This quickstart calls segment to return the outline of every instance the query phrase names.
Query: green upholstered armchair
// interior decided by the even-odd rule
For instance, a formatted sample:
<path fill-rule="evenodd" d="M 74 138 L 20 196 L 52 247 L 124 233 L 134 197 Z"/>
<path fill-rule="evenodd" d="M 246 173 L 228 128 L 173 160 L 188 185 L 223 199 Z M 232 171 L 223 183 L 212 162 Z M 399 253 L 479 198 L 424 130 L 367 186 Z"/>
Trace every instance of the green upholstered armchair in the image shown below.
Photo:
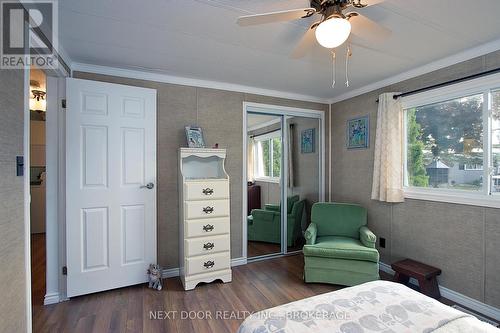
<path fill-rule="evenodd" d="M 313 282 L 328 283 L 351 286 L 379 279 L 379 253 L 375 247 L 376 237 L 367 227 L 367 212 L 365 208 L 355 204 L 333 203 L 315 203 L 312 208 L 311 223 L 305 232 L 306 244 L 303 249 L 305 265 L 304 270 L 304 276 L 305 282 Z"/>
<path fill-rule="evenodd" d="M 247 219 L 248 224 L 247 228 L 248 232 L 248 240 L 253 241 L 258 241 L 281 244 L 280 238 L 281 228 L 280 222 L 281 218 L 280 205 L 265 204 L 265 209 L 256 209 L 252 210 L 251 214 Z M 305 200 L 299 200 L 299 196 L 288 197 L 287 204 L 287 246 L 291 246 L 302 236 L 301 224 L 303 212 L 305 204 Z"/>

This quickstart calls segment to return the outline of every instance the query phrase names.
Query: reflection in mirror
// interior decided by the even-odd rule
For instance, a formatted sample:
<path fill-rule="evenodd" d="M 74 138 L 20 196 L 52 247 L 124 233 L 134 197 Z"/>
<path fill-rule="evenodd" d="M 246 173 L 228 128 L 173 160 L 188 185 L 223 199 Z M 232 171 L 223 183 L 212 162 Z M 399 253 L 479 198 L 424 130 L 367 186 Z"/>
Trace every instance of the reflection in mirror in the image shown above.
<path fill-rule="evenodd" d="M 281 187 L 280 182 L 282 167 L 282 157 L 283 151 L 281 139 L 281 122 L 282 116 L 247 113 L 247 180 L 248 184 L 247 193 L 247 236 L 248 240 L 247 253 L 248 258 L 257 257 L 265 255 L 281 253 L 281 218 L 280 205 Z"/>
<path fill-rule="evenodd" d="M 300 251 L 305 243 L 304 232 L 311 221 L 311 208 L 313 204 L 319 201 L 320 193 L 320 155 L 319 142 L 318 138 L 320 134 L 320 122 L 318 118 L 294 117 L 287 117 L 285 134 L 288 136 L 288 172 L 287 183 L 288 187 L 287 210 L 287 252 Z"/>

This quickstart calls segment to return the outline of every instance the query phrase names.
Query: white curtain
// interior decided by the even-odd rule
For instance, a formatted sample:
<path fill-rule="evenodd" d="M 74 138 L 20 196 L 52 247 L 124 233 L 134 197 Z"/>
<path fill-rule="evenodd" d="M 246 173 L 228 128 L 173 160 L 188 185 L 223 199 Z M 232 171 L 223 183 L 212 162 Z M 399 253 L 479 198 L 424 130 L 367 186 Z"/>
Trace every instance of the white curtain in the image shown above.
<path fill-rule="evenodd" d="M 293 168 L 294 162 L 293 164 L 294 158 L 293 154 L 294 148 L 294 124 L 290 123 L 288 129 L 288 187 L 293 189 L 294 185 L 294 166 Z"/>
<path fill-rule="evenodd" d="M 247 149 L 247 181 L 252 183 L 255 179 L 255 140 L 251 137 L 249 137 L 247 141 L 248 142 Z"/>
<path fill-rule="evenodd" d="M 265 175 L 264 170 L 264 165 L 263 150 L 261 141 L 255 141 L 254 139 L 254 150 L 255 148 L 254 157 L 254 163 L 253 167 L 254 173 L 254 177 L 260 177 L 264 175 Z"/>
<path fill-rule="evenodd" d="M 379 101 L 377 119 L 375 149 L 372 194 L 371 199 L 388 202 L 404 202 L 403 187 L 403 112 L 400 99 L 395 100 L 393 97 L 395 93 L 386 93 L 379 96 Z"/>

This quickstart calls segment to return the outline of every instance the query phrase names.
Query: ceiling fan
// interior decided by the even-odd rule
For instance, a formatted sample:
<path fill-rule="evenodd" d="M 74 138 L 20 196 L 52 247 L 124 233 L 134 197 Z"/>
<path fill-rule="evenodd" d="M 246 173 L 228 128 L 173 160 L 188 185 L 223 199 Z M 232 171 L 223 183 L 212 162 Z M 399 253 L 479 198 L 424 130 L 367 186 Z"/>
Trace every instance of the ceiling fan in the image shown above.
<path fill-rule="evenodd" d="M 251 15 L 242 16 L 238 18 L 237 23 L 241 26 L 247 26 L 278 22 L 291 21 L 315 16 L 319 16 L 319 20 L 310 26 L 295 49 L 292 54 L 292 58 L 302 58 L 314 45 L 314 39 L 322 46 L 332 51 L 333 69 L 333 87 L 335 83 L 335 49 L 345 43 L 349 38 L 351 33 L 365 40 L 371 41 L 380 42 L 386 39 L 391 35 L 391 31 L 358 12 L 356 10 L 375 5 L 385 0 L 310 0 L 310 7 Z M 350 45 L 348 45 L 347 50 L 346 65 L 351 52 Z M 346 84 L 348 87 L 348 78 L 346 77 Z"/>

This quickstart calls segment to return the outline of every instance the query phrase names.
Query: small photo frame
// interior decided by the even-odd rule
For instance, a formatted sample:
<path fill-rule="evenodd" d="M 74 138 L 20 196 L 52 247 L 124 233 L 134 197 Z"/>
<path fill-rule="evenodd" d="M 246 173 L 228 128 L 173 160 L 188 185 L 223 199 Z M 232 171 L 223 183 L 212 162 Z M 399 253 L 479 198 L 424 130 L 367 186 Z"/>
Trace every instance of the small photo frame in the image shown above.
<path fill-rule="evenodd" d="M 301 153 L 314 153 L 315 149 L 315 130 L 316 129 L 312 128 L 311 129 L 307 129 L 302 131 L 301 134 Z"/>
<path fill-rule="evenodd" d="M 352 119 L 347 121 L 347 149 L 365 149 L 369 147 L 369 115 L 361 117 Z"/>
<path fill-rule="evenodd" d="M 190 126 L 186 126 L 185 128 L 188 145 L 189 148 L 205 148 L 205 144 L 203 136 L 202 129 L 199 127 Z"/>

